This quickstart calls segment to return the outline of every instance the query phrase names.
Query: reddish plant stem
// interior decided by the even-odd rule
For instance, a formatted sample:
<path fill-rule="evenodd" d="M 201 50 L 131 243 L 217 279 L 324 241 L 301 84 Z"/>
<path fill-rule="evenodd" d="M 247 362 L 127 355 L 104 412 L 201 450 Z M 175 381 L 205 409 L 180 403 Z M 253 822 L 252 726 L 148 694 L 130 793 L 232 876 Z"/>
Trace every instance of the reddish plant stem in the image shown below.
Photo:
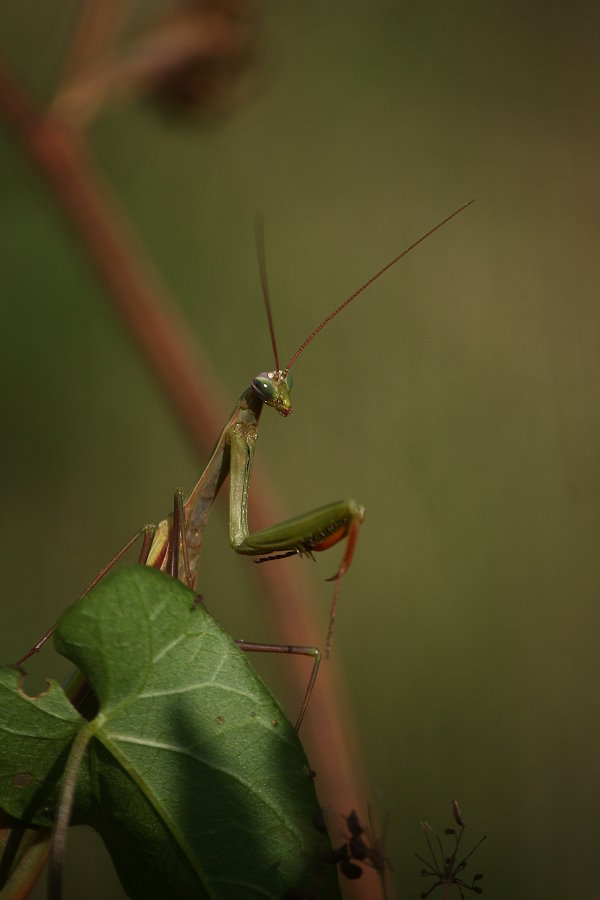
<path fill-rule="evenodd" d="M 117 201 L 93 164 L 82 140 L 57 120 L 38 112 L 31 98 L 15 84 L 0 61 L 0 113 L 50 187 L 85 251 L 107 288 L 107 296 L 130 333 L 202 458 L 207 457 L 228 411 L 228 406 L 215 401 L 215 376 L 188 337 L 189 333 L 159 277 L 144 257 Z M 302 738 L 317 775 L 316 785 L 322 805 L 332 813 L 348 814 L 352 808 L 364 809 L 368 798 L 356 732 L 350 716 L 342 678 L 335 662 L 323 663 L 302 730 Z M 310 586 L 298 565 L 264 565 L 255 568 L 266 593 L 268 609 L 280 641 L 318 646 L 322 627 L 316 628 L 310 617 Z M 260 528 L 281 518 L 260 471 L 254 473 L 250 509 L 254 525 Z M 361 880 L 346 884 L 347 897 L 370 900 L 382 896 L 379 879 L 367 871 Z M 306 680 L 306 667 L 289 658 L 286 673 L 295 681 L 294 694 L 301 698 Z"/>

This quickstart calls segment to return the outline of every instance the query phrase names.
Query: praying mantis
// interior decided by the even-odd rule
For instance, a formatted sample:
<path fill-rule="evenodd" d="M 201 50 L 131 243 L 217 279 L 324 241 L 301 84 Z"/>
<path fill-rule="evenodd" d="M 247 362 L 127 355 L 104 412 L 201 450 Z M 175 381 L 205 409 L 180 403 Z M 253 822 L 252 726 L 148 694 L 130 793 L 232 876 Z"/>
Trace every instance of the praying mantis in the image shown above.
<path fill-rule="evenodd" d="M 257 563 L 296 555 L 309 556 L 324 551 L 343 541 L 347 543 L 337 573 L 330 580 L 334 582 L 326 644 L 326 659 L 331 652 L 338 596 L 342 580 L 351 564 L 365 508 L 353 499 L 340 500 L 252 533 L 248 525 L 248 495 L 260 417 L 265 405 L 273 408 L 284 418 L 292 413 L 290 394 L 292 383 L 290 369 L 319 332 L 346 307 L 396 263 L 475 201 L 471 200 L 458 208 L 411 244 L 372 276 L 323 319 L 299 346 L 284 367 L 280 368 L 267 284 L 262 222 L 257 220 L 256 239 L 263 298 L 266 311 L 274 359 L 274 368 L 257 374 L 242 394 L 218 438 L 208 461 L 198 480 L 185 501 L 181 489 L 175 491 L 173 513 L 156 525 L 147 525 L 137 531 L 90 583 L 77 599 L 82 599 L 126 553 L 139 538 L 144 536 L 138 562 L 171 574 L 194 590 L 197 579 L 200 549 L 204 530 L 212 504 L 225 479 L 229 474 L 229 534 L 231 546 L 237 553 L 253 557 Z M 319 648 L 237 641 L 238 646 L 244 651 L 298 654 L 312 657 L 313 666 L 296 724 L 299 729 L 314 686 L 321 657 Z M 20 665 L 40 650 L 55 630 L 53 625 L 16 664 Z"/>

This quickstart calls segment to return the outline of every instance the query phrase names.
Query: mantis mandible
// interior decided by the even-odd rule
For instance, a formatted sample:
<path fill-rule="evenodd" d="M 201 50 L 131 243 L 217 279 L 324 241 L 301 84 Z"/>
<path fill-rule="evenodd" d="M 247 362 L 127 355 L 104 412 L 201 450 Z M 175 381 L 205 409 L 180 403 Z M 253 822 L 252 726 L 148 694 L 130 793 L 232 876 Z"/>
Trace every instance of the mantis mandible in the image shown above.
<path fill-rule="evenodd" d="M 148 525 L 138 531 L 92 581 L 78 599 L 82 598 L 129 549 L 138 538 L 144 535 L 139 562 L 167 572 L 194 589 L 197 577 L 200 548 L 205 525 L 213 502 L 228 473 L 230 478 L 229 511 L 229 533 L 231 546 L 237 553 L 254 557 L 257 563 L 294 555 L 309 555 L 326 550 L 345 539 L 346 547 L 338 570 L 331 580 L 334 584 L 326 643 L 326 658 L 330 656 L 340 584 L 351 563 L 365 508 L 352 499 L 337 501 L 255 532 L 250 532 L 247 519 L 249 486 L 261 412 L 265 406 L 270 406 L 285 418 L 292 413 L 290 394 L 292 383 L 290 369 L 317 334 L 349 304 L 403 257 L 474 202 L 471 200 L 454 211 L 415 241 L 373 275 L 329 314 L 298 347 L 284 368 L 280 368 L 267 285 L 262 225 L 257 223 L 256 238 L 263 297 L 266 310 L 275 364 L 274 369 L 257 374 L 241 396 L 217 440 L 208 462 L 185 502 L 181 489 L 176 490 L 173 513 L 156 525 Z M 298 730 L 309 701 L 320 660 L 318 648 L 237 641 L 239 647 L 245 651 L 301 654 L 313 657 L 313 667 L 296 726 Z M 21 664 L 40 649 L 53 633 L 53 625 L 16 664 Z"/>

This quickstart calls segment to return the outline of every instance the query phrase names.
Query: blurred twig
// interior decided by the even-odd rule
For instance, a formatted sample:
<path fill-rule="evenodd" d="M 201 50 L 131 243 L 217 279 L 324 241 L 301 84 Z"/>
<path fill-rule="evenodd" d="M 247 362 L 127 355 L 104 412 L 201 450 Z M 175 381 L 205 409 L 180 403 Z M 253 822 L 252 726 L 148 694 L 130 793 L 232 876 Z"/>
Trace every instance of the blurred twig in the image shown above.
<path fill-rule="evenodd" d="M 208 455 L 230 406 L 215 399 L 216 377 L 205 361 L 160 278 L 143 254 L 118 202 L 94 164 L 84 142 L 54 114 L 47 114 L 37 109 L 31 97 L 14 81 L 0 60 L 0 114 L 44 177 L 107 289 L 107 295 L 145 358 L 201 457 Z M 322 805 L 337 809 L 361 808 L 367 793 L 359 758 L 357 737 L 349 715 L 343 680 L 334 661 L 322 667 L 301 735 L 317 775 L 317 788 Z M 301 644 L 317 644 L 322 630 L 313 624 L 307 599 L 312 591 L 296 565 L 292 567 L 263 565 L 257 568 L 271 616 L 281 640 Z M 250 511 L 254 523 L 259 529 L 281 517 L 259 470 L 254 476 Z M 372 900 L 382 895 L 377 877 L 346 884 L 347 896 Z M 294 694 L 302 695 L 306 677 L 305 669 L 290 659 L 286 675 L 294 684 Z"/>
<path fill-rule="evenodd" d="M 156 20 L 143 32 L 121 49 L 114 49 L 100 57 L 81 59 L 81 52 L 76 52 L 77 68 L 70 65 L 52 104 L 52 109 L 73 127 L 82 128 L 94 116 L 103 103 L 119 101 L 132 95 L 162 97 L 176 105 L 186 107 L 217 108 L 234 93 L 233 88 L 247 71 L 252 56 L 255 32 L 255 18 L 242 0 L 215 0 L 207 4 L 190 3 L 177 7 Z M 79 40 L 73 42 L 73 54 L 79 43 L 95 42 L 96 30 L 103 39 L 109 24 L 115 28 L 115 16 L 110 17 L 106 9 L 102 14 L 97 12 L 90 24 L 86 15 Z"/>
<path fill-rule="evenodd" d="M 64 54 L 57 93 L 60 93 L 61 85 L 67 85 L 93 62 L 106 57 L 118 36 L 125 18 L 128 5 L 127 0 L 83 0 L 77 12 L 77 21 L 72 30 L 70 43 Z"/>

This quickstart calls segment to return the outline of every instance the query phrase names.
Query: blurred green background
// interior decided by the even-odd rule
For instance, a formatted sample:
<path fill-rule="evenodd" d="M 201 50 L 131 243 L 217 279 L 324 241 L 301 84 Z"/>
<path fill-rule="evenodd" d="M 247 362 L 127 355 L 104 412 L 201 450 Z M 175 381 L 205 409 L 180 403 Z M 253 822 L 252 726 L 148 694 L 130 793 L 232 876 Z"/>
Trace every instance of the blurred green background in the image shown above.
<path fill-rule="evenodd" d="M 285 360 L 311 328 L 378 267 L 461 203 L 475 196 L 477 203 L 388 274 L 317 339 L 295 367 L 294 417 L 264 416 L 258 454 L 288 514 L 344 496 L 354 496 L 369 509 L 352 569 L 343 586 L 335 640 L 361 736 L 375 808 L 390 817 L 387 848 L 399 898 L 417 897 L 424 886 L 413 853 L 425 851 L 418 820 L 449 825 L 451 798 L 460 799 L 470 840 L 489 835 L 472 868 L 485 871 L 485 897 L 595 897 L 600 805 L 599 501 L 600 375 L 600 213 L 597 4 L 534 4 L 305 2 L 266 5 L 260 41 L 260 75 L 250 94 L 231 114 L 178 123 L 145 103 L 127 102 L 102 113 L 90 132 L 94 149 L 154 262 L 174 292 L 233 404 L 254 373 L 272 365 L 256 266 L 252 221 L 255 210 L 265 211 L 270 285 L 281 355 Z M 0 124 L 0 278 L 3 388 L 1 546 L 4 554 L 1 657 L 11 661 L 40 634 L 135 528 L 168 512 L 174 485 L 191 486 L 200 466 L 149 372 L 127 338 L 47 189 Z M 48 96 L 78 3 L 0 5 L 1 52 L 38 96 Z M 233 634 L 260 637 L 260 597 L 247 560 L 234 558 L 227 544 L 225 513 L 220 508 L 208 524 L 201 589 Z M 67 889 L 94 870 L 86 898 L 122 896 L 107 863 L 105 879 L 72 844 Z M 327 553 L 313 570 L 315 607 L 325 624 L 335 563 Z M 142 19 L 167 4 L 139 3 L 132 18 Z"/>

